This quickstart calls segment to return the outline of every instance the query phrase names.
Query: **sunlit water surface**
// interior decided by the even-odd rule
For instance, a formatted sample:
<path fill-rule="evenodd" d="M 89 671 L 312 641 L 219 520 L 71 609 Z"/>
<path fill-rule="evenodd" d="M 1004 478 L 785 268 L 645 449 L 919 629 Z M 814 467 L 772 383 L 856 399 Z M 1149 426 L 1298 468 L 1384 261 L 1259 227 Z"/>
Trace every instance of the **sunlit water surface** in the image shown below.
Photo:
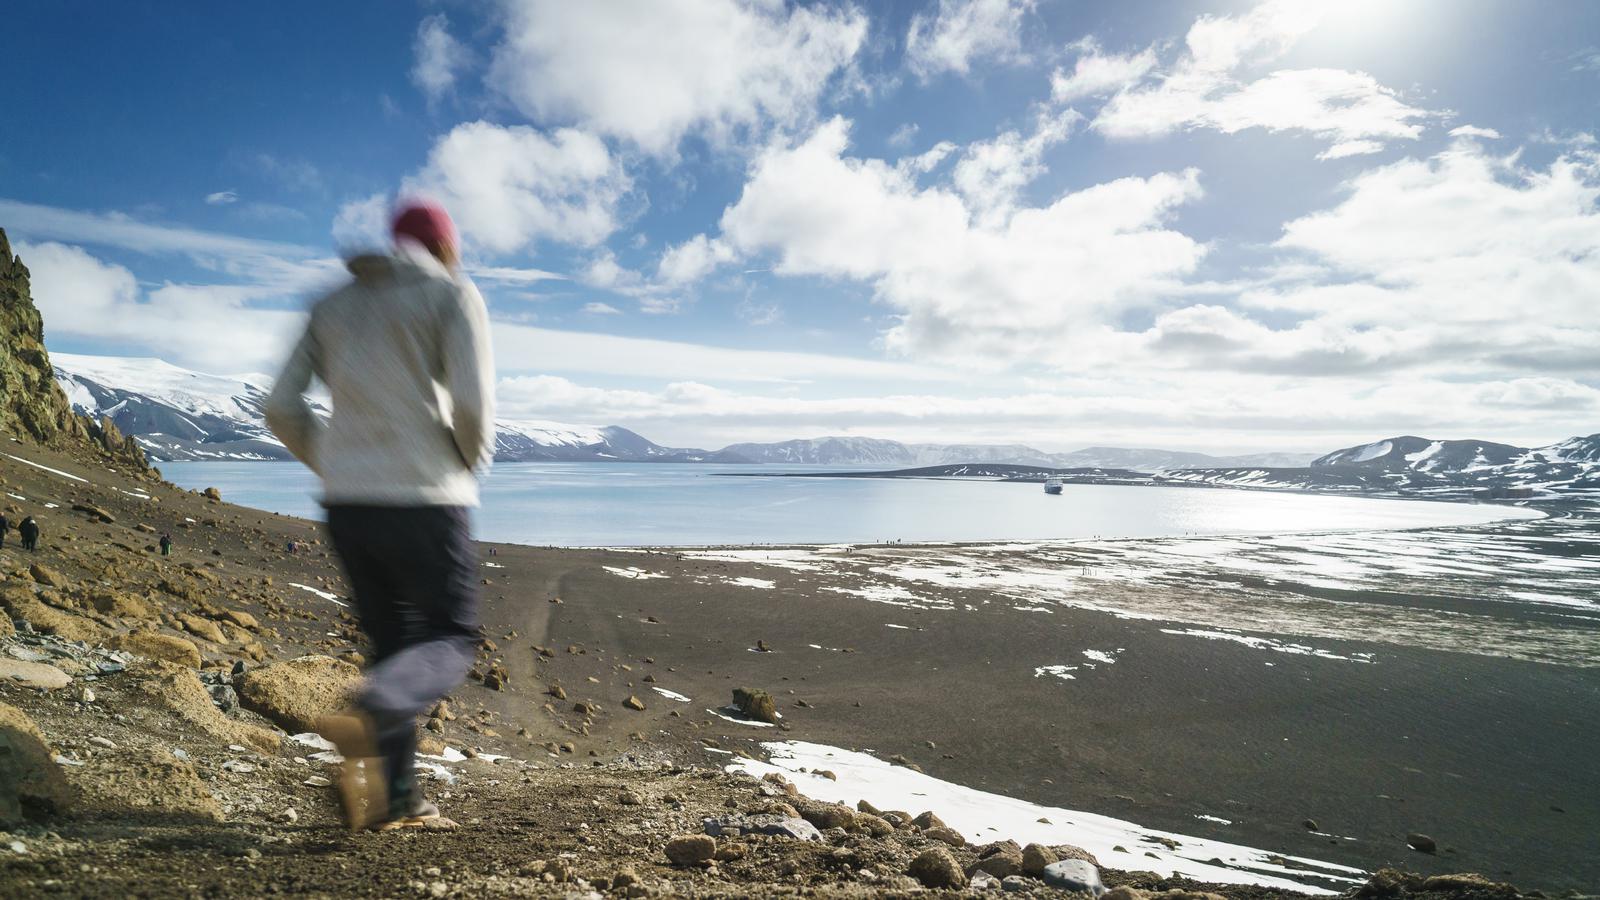
<path fill-rule="evenodd" d="M 602 546 L 968 541 L 1065 538 L 1165 537 L 1191 534 L 1270 533 L 1463 525 L 1538 514 L 1513 507 L 1182 487 L 1068 485 L 1061 496 L 1047 496 L 1038 484 L 920 479 L 729 477 L 717 473 L 752 472 L 752 467 L 724 464 L 570 463 L 496 464 L 485 485 L 475 528 L 483 540 L 539 545 Z M 162 474 L 178 485 L 195 490 L 215 485 L 229 502 L 281 513 L 320 519 L 317 478 L 300 464 L 267 462 L 190 462 L 161 464 Z M 763 467 L 759 472 L 808 471 L 806 467 Z"/>

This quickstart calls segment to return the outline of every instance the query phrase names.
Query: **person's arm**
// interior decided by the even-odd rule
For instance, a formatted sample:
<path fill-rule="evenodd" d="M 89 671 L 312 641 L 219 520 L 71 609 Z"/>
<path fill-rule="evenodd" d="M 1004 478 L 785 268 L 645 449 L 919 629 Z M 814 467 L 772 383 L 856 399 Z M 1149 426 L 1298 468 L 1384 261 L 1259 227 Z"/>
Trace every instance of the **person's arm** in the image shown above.
<path fill-rule="evenodd" d="M 447 309 L 441 345 L 444 357 L 445 386 L 451 399 L 452 417 L 451 427 L 453 439 L 463 461 L 468 467 L 481 472 L 490 465 L 494 449 L 494 367 L 486 306 L 475 286 L 464 276 L 457 276 L 453 304 Z"/>
<path fill-rule="evenodd" d="M 265 417 L 269 427 L 291 453 L 314 471 L 320 472 L 315 456 L 316 441 L 324 426 L 303 396 L 316 371 L 317 349 L 312 324 L 308 322 L 306 329 L 291 353 L 266 402 Z"/>

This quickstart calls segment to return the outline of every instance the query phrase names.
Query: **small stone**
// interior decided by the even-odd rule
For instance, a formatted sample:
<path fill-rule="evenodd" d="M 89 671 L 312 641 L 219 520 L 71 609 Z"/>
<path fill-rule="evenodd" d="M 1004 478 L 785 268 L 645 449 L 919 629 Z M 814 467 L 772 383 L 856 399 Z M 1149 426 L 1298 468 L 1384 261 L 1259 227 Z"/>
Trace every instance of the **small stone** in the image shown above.
<path fill-rule="evenodd" d="M 90 742 L 98 746 L 108 749 L 116 749 L 117 745 L 108 739 L 100 736 L 93 736 L 89 738 Z"/>
<path fill-rule="evenodd" d="M 768 692 L 760 689 L 737 688 L 733 690 L 733 705 L 746 718 L 776 724 L 779 720 L 773 699 Z"/>
<path fill-rule="evenodd" d="M 643 797 L 634 790 L 625 789 L 619 793 L 617 800 L 618 803 L 625 806 L 638 806 L 643 805 L 644 801 Z"/>
<path fill-rule="evenodd" d="M 1022 855 L 1022 870 L 1025 874 L 1035 877 L 1042 877 L 1046 867 L 1060 860 L 1060 857 L 1052 848 L 1035 843 L 1030 843 L 1023 848 Z"/>
<path fill-rule="evenodd" d="M 930 811 L 926 811 L 912 819 L 912 824 L 921 829 L 926 830 L 938 827 L 947 827 L 945 822 L 934 813 Z"/>
<path fill-rule="evenodd" d="M 967 879 L 961 868 L 949 851 L 941 847 L 927 849 L 913 859 L 906 872 L 925 887 L 937 889 L 955 889 L 967 885 Z"/>
<path fill-rule="evenodd" d="M 1309 831 L 1315 832 L 1320 830 L 1318 823 L 1313 819 L 1307 818 L 1301 824 Z"/>
<path fill-rule="evenodd" d="M 1039 881 L 1020 875 L 1010 875 L 1001 880 L 1002 891 L 1016 893 L 1031 892 Z"/>
<path fill-rule="evenodd" d="M 291 824 L 297 822 L 299 815 L 296 809 L 292 807 L 288 807 L 279 814 L 279 818 L 284 821 Z"/>
<path fill-rule="evenodd" d="M 1087 861 L 1078 859 L 1066 859 L 1050 864 L 1044 869 L 1043 878 L 1047 884 L 1067 890 L 1091 893 L 1097 897 L 1104 893 L 1106 889 L 1101 879 L 1098 869 Z"/>
<path fill-rule="evenodd" d="M 1437 853 L 1437 845 L 1435 840 L 1427 835 L 1419 833 L 1412 833 L 1407 835 L 1406 842 L 1408 847 L 1421 853 L 1432 854 Z"/>
<path fill-rule="evenodd" d="M 666 856 L 674 865 L 685 866 L 696 865 L 714 858 L 717 848 L 716 840 L 709 835 L 699 834 L 697 835 L 681 835 L 673 838 L 667 842 L 665 849 Z"/>
<path fill-rule="evenodd" d="M 551 684 L 547 690 L 548 694 L 558 700 L 563 700 L 567 699 L 567 694 L 562 686 L 558 684 Z"/>
<path fill-rule="evenodd" d="M 642 711 L 646 709 L 645 703 L 636 696 L 630 695 L 623 703 L 624 706 L 632 710 L 638 711 Z"/>
<path fill-rule="evenodd" d="M 66 578 L 54 569 L 41 563 L 34 563 L 29 566 L 29 575 L 37 583 L 56 588 L 64 587 L 68 582 Z"/>
<path fill-rule="evenodd" d="M 967 845 L 966 839 L 957 831 L 947 826 L 940 826 L 924 830 L 924 836 L 929 838 L 954 847 L 963 847 Z"/>
<path fill-rule="evenodd" d="M 639 883 L 640 879 L 636 871 L 630 867 L 625 867 L 614 873 L 611 878 L 611 889 L 624 889 Z"/>
<path fill-rule="evenodd" d="M 968 884 L 969 890 L 982 891 L 998 890 L 1002 887 L 1000 880 L 994 876 L 980 869 L 974 872 Z"/>
<path fill-rule="evenodd" d="M 755 649 L 759 652 L 771 652 L 771 647 L 763 640 L 758 640 Z"/>

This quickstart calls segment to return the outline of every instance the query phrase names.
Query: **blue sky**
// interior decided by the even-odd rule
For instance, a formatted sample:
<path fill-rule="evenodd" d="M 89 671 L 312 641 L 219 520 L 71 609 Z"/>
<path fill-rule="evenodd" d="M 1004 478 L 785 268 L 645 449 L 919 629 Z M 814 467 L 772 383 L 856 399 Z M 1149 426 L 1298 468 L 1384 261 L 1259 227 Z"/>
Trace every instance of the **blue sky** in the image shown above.
<path fill-rule="evenodd" d="M 928 441 L 1024 441 L 1049 450 L 1110 443 L 1208 450 L 1323 449 L 1401 432 L 1539 443 L 1598 428 L 1596 296 L 1600 296 L 1600 143 L 1600 5 L 1572 0 L 1529 5 L 1495 0 L 1116 2 L 1005 0 L 801 4 L 766 0 L 440 2 L 233 5 L 177 16 L 169 3 L 22 2 L 7 9 L 16 40 L 0 64 L 8 104 L 0 144 L 0 223 L 32 268 L 52 350 L 161 358 L 207 372 L 272 372 L 309 299 L 340 279 L 339 253 L 381 242 L 383 215 L 397 193 L 430 194 L 452 208 L 495 322 L 502 410 L 508 417 L 623 424 L 665 443 L 701 445 L 847 432 Z"/>

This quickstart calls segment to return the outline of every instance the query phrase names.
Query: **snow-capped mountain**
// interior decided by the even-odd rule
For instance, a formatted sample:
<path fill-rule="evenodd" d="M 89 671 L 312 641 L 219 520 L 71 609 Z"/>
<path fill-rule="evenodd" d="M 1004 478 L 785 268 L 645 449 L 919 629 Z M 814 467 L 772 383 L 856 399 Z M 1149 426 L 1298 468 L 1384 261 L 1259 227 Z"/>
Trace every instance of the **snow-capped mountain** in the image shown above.
<path fill-rule="evenodd" d="M 654 443 L 634 432 L 618 426 L 583 426 L 540 421 L 517 421 L 501 420 L 496 423 L 495 460 L 509 462 L 550 460 L 561 461 L 743 462 L 722 451 L 708 451 L 690 448 L 669 448 Z"/>
<path fill-rule="evenodd" d="M 1266 454 L 1225 458 L 1196 453 L 1130 448 L 1094 447 L 1063 453 L 1050 453 L 1020 444 L 905 444 L 892 440 L 841 436 L 767 443 L 743 443 L 731 445 L 724 450 L 757 463 L 810 464 L 846 466 L 920 467 L 973 463 L 989 463 L 1060 468 L 1094 468 L 1151 472 L 1182 468 L 1244 466 L 1304 466 L 1311 460 L 1311 454 Z"/>
<path fill-rule="evenodd" d="M 56 378 L 75 410 L 92 418 L 109 418 L 124 434 L 133 435 L 152 460 L 265 460 L 290 458 L 286 450 L 264 425 L 263 408 L 271 383 L 197 373 L 151 358 L 120 358 L 51 353 Z"/>
<path fill-rule="evenodd" d="M 101 357 L 54 352 L 52 358 L 57 379 L 74 408 L 86 415 L 109 418 L 126 434 L 133 435 L 153 461 L 234 460 L 285 460 L 291 456 L 265 425 L 264 407 L 272 379 L 262 376 L 217 376 L 186 370 L 158 359 Z M 662 447 L 625 428 L 502 420 L 496 422 L 496 458 L 503 461 L 555 460 L 715 462 L 730 459 L 727 455 L 703 450 Z M 314 402 L 313 407 L 326 415 L 330 410 Z"/>
<path fill-rule="evenodd" d="M 1314 467 L 1355 465 L 1388 470 L 1407 470 L 1426 473 L 1454 473 L 1505 465 L 1530 450 L 1503 444 L 1471 440 L 1434 440 L 1413 436 L 1400 436 L 1360 446 L 1342 449 L 1318 458 L 1310 464 Z"/>

